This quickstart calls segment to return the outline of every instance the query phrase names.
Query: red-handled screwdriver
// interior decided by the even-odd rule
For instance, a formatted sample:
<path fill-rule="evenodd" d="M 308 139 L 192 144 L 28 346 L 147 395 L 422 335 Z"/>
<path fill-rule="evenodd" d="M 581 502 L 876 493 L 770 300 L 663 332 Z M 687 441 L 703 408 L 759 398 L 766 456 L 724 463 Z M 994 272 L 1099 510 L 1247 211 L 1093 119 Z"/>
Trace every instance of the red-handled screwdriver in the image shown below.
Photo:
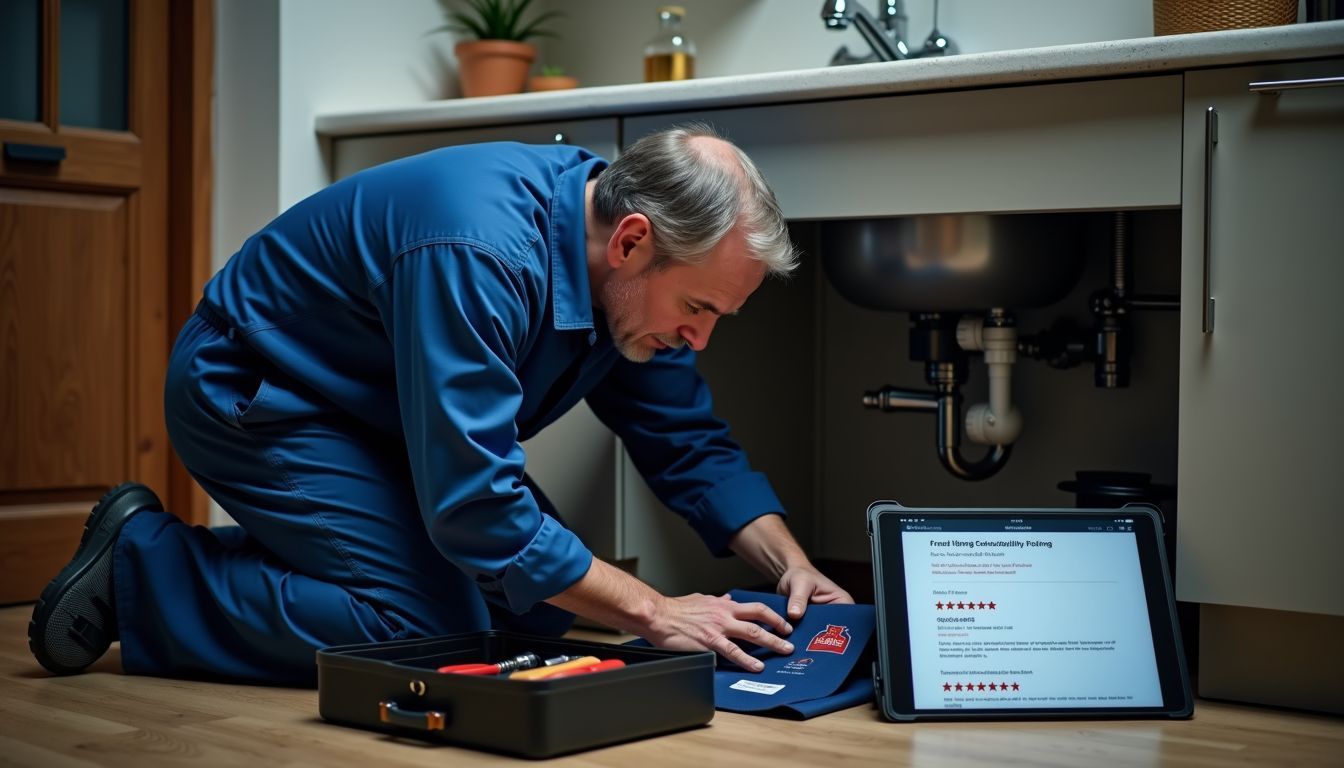
<path fill-rule="evenodd" d="M 440 667 L 436 670 L 441 673 L 475 675 L 495 675 L 522 669 L 528 669 L 540 666 L 544 667 L 559 664 L 579 658 L 578 656 L 561 656 L 550 659 L 542 660 L 536 654 L 528 652 L 491 665 L 480 663 L 449 665 Z"/>

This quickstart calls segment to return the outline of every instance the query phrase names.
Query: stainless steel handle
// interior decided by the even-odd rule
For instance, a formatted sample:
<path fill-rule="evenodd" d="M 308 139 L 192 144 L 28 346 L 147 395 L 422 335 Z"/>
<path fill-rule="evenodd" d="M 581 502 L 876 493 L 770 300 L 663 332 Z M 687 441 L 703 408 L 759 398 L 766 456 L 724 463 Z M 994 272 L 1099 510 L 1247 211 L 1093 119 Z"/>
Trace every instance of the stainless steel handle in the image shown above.
<path fill-rule="evenodd" d="M 1250 82 L 1248 86 L 1250 92 L 1269 94 L 1276 94 L 1281 91 L 1328 87 L 1344 87 L 1344 77 L 1325 77 L 1318 78 L 1291 80 Z"/>
<path fill-rule="evenodd" d="M 1203 274 L 1202 291 L 1202 332 L 1207 335 L 1213 333 L 1214 315 L 1214 299 L 1211 293 L 1211 228 L 1212 206 L 1212 172 L 1214 148 L 1217 142 L 1217 109 L 1210 106 L 1206 111 L 1205 130 L 1204 204 Z"/>

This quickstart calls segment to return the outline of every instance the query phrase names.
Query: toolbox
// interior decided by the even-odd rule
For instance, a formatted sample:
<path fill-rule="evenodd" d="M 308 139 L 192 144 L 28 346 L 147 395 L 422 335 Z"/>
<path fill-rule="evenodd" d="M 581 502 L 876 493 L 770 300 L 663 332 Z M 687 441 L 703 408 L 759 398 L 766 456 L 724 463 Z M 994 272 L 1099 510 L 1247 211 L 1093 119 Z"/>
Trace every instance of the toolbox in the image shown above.
<path fill-rule="evenodd" d="M 706 724 L 714 717 L 714 653 L 677 651 L 544 637 L 501 631 L 485 631 L 458 635 L 326 648 L 318 652 L 319 708 L 322 718 L 331 722 L 535 758 L 548 757 Z M 620 659 L 625 667 L 553 680 L 510 679 L 507 675 L 442 674 L 436 670 L 445 665 L 496 662 L 530 652 L 546 659 L 564 655 Z"/>

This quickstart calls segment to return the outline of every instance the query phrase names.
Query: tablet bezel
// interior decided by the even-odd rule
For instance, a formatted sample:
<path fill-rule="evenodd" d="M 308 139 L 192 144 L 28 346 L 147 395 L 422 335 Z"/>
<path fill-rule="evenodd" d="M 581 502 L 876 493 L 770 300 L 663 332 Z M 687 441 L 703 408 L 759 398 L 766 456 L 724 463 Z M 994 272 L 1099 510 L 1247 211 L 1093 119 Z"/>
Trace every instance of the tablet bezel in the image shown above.
<path fill-rule="evenodd" d="M 1182 645 L 1163 540 L 1161 516 L 1155 507 L 1133 504 L 1118 508 L 913 508 L 881 500 L 868 508 L 868 528 L 872 551 L 877 624 L 877 661 L 874 666 L 874 678 L 882 714 L 892 721 L 1042 719 L 1190 718 L 1193 712 L 1193 699 Z M 908 619 L 901 537 L 884 535 L 883 527 L 911 515 L 944 519 L 1007 519 L 1014 518 L 1093 519 L 1119 515 L 1134 519 L 1136 539 L 1163 704 L 1155 707 L 1081 707 L 990 709 L 917 709 L 914 705 Z"/>

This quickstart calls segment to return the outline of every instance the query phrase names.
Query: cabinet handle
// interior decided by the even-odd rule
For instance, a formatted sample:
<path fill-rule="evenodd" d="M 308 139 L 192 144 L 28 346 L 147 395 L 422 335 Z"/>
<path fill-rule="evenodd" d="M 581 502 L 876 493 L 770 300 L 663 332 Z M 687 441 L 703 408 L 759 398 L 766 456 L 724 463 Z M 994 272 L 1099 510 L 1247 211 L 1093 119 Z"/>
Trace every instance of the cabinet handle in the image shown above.
<path fill-rule="evenodd" d="M 9 160 L 55 165 L 60 163 L 66 158 L 66 151 L 63 146 L 55 145 L 42 145 L 5 142 L 3 149 L 4 157 Z"/>
<path fill-rule="evenodd" d="M 1212 205 L 1212 170 L 1215 146 L 1217 142 L 1217 131 L 1218 117 L 1216 108 L 1210 107 L 1206 110 L 1205 131 L 1204 203 L 1203 279 L 1202 286 L 1202 333 L 1207 335 L 1213 333 L 1214 315 L 1214 299 L 1211 293 L 1211 227 Z"/>
<path fill-rule="evenodd" d="M 1250 82 L 1248 86 L 1250 92 L 1274 95 L 1281 91 L 1328 87 L 1339 87 L 1344 86 L 1344 77 L 1325 77 L 1321 78 L 1290 80 Z"/>
<path fill-rule="evenodd" d="M 557 144 L 568 144 L 569 142 L 568 138 L 563 132 L 558 132 L 554 134 L 553 141 Z"/>

